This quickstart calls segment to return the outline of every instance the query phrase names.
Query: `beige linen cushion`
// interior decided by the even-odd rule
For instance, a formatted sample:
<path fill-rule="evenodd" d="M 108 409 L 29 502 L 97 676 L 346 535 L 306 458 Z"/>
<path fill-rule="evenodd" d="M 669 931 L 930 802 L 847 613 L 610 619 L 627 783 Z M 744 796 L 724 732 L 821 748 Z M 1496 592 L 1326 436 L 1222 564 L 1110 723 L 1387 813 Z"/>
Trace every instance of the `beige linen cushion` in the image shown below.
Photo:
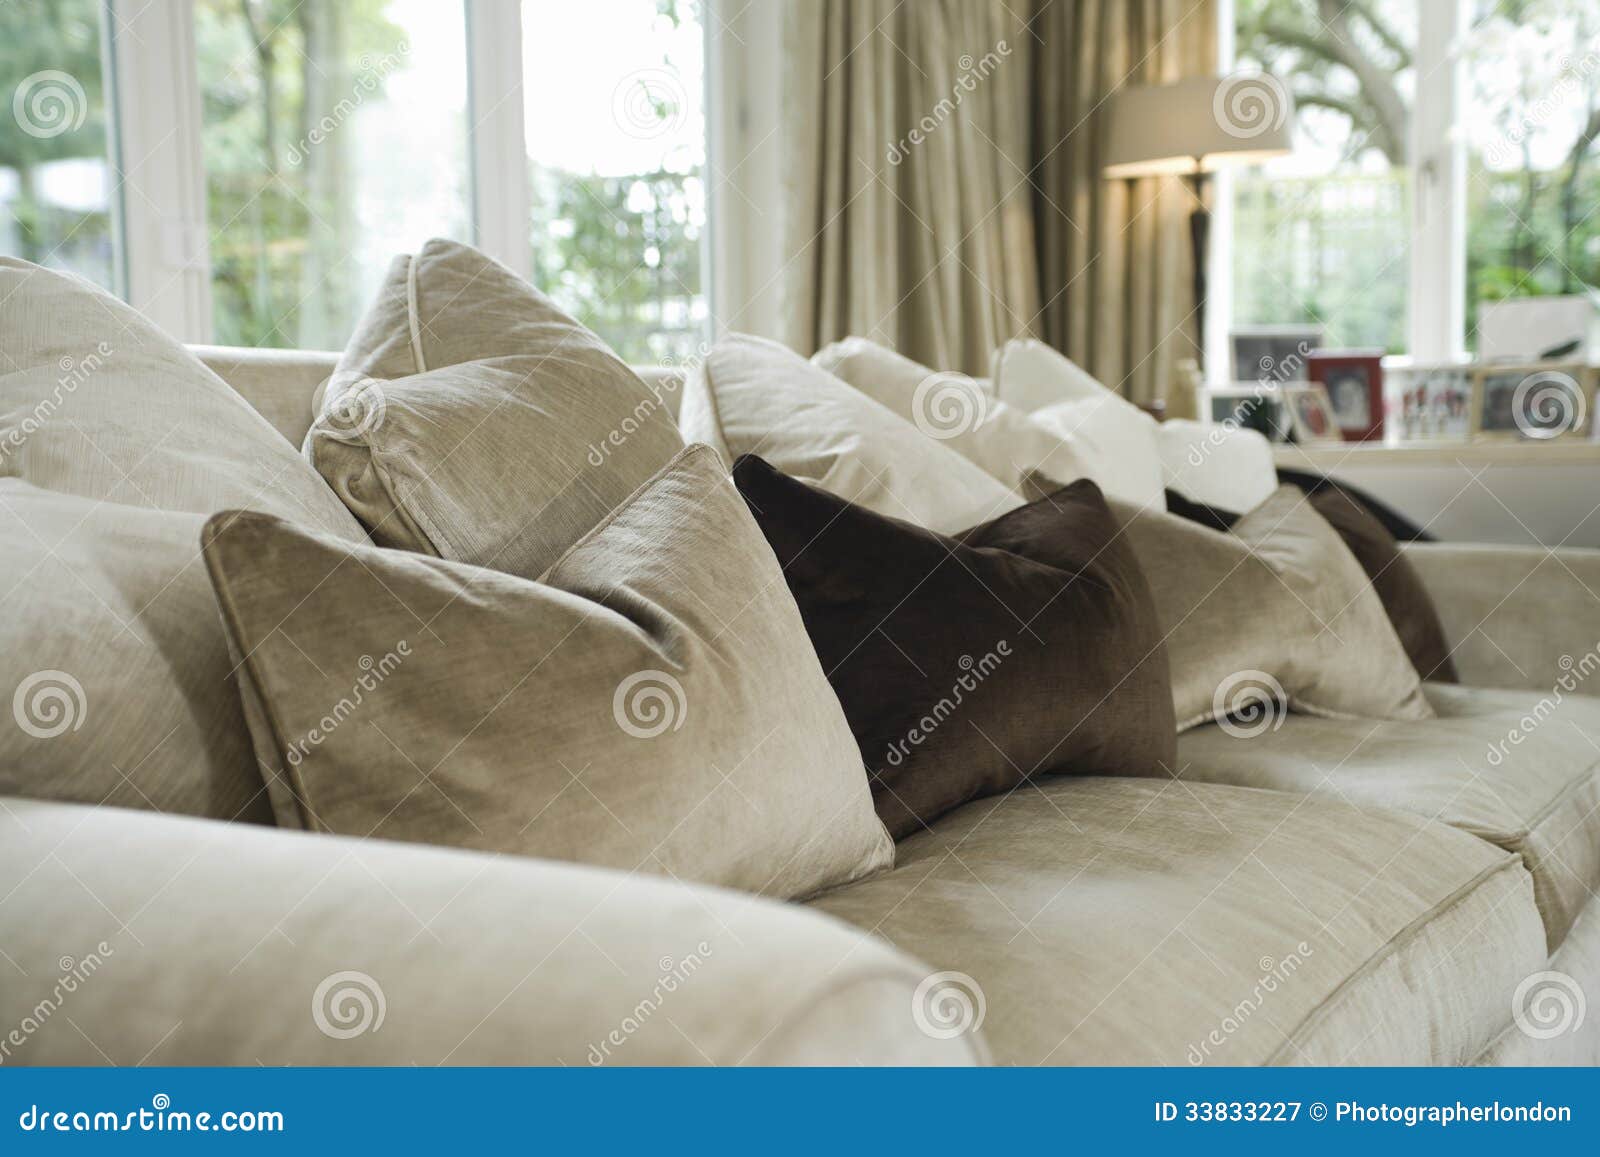
<path fill-rule="evenodd" d="M 1294 487 L 1282 487 L 1225 534 L 1168 514 L 1112 503 L 1151 587 L 1166 637 L 1179 731 L 1236 711 L 1253 720 L 1285 700 L 1291 709 L 1329 717 L 1424 719 L 1433 717 L 1418 677 L 1362 568 L 1334 531 Z"/>
<path fill-rule="evenodd" d="M 224 634 L 198 549 L 204 515 L 143 509 L 42 490 L 16 479 L 0 479 L 0 555 L 5 561 L 0 600 L 0 794 L 272 823 L 272 812 L 251 752 Z"/>
<path fill-rule="evenodd" d="M 432 239 L 418 254 L 399 256 L 330 380 L 303 448 L 309 460 L 381 544 L 535 577 L 683 447 L 661 390 L 648 388 L 597 336 L 561 311 L 545 296 L 482 253 L 455 242 Z"/>
<path fill-rule="evenodd" d="M 957 533 L 1023 504 L 1022 497 L 973 463 L 930 438 L 898 414 L 785 347 L 765 339 L 735 334 L 717 343 L 686 383 L 679 424 L 686 441 L 706 442 L 720 451 L 729 465 L 742 454 L 757 454 L 778 470 L 885 516 L 907 520 L 942 533 Z"/>
<path fill-rule="evenodd" d="M 874 813 L 857 747 L 766 542 L 709 447 L 687 448 L 536 582 L 409 553 L 351 546 L 259 516 L 219 517 L 207 525 L 206 558 L 259 709 L 250 723 L 266 756 L 280 825 L 524 854 L 651 871 L 785 897 L 809 894 L 871 873 L 892 861 L 892 845 Z"/>

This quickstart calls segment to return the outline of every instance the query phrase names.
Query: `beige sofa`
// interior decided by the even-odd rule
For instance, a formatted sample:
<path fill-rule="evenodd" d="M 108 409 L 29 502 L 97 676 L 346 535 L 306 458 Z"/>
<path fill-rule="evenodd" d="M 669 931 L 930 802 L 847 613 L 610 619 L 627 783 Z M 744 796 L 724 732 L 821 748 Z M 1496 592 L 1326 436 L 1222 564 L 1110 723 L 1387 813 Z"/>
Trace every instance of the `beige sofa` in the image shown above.
<path fill-rule="evenodd" d="M 1248 738 L 1212 725 L 1181 737 L 1179 773 L 1143 779 L 1053 779 L 966 806 L 899 846 L 894 869 L 799 907 L 599 869 L 77 805 L 0 800 L 0 1063 L 126 1064 L 745 1063 L 1451 1064 L 1600 1063 L 1600 1016 L 1577 1020 L 1586 992 L 1600 993 L 1600 673 L 1585 659 L 1600 642 L 1600 553 L 1426 545 L 1409 549 L 1437 598 L 1468 687 L 1429 688 L 1439 719 L 1418 725 L 1291 718 Z M 335 355 L 206 349 L 199 354 L 297 445 Z M 670 398 L 676 379 L 650 374 Z"/>

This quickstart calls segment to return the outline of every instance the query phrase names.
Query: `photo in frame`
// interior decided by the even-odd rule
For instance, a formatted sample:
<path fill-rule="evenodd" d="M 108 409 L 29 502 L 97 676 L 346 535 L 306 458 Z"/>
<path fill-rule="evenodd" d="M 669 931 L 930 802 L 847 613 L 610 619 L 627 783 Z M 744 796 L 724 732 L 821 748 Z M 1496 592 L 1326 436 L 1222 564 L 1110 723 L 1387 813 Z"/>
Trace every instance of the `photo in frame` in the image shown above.
<path fill-rule="evenodd" d="M 1473 371 L 1471 366 L 1460 364 L 1443 365 L 1417 365 L 1388 370 L 1386 379 L 1399 399 L 1400 437 L 1402 441 L 1467 441 L 1471 435 L 1473 411 Z"/>
<path fill-rule="evenodd" d="M 1281 443 L 1291 439 L 1291 420 L 1284 407 L 1283 396 L 1279 388 L 1252 383 L 1241 383 L 1233 386 L 1209 387 L 1202 394 L 1203 405 L 1202 414 L 1207 424 L 1255 430 L 1272 442 Z"/>
<path fill-rule="evenodd" d="M 1236 327 L 1230 331 L 1230 346 L 1232 357 L 1232 375 L 1235 382 L 1271 385 L 1307 381 L 1307 368 L 1309 355 L 1323 346 L 1323 327 L 1307 324 Z"/>
<path fill-rule="evenodd" d="M 1344 440 L 1357 442 L 1382 439 L 1385 418 L 1384 375 L 1381 350 L 1315 350 L 1308 356 L 1308 374 L 1310 382 L 1323 384 Z"/>
<path fill-rule="evenodd" d="M 1484 364 L 1475 367 L 1472 412 L 1472 430 L 1475 437 L 1486 440 L 1521 440 L 1544 441 L 1587 435 L 1591 426 L 1595 371 L 1583 363 L 1542 362 L 1516 365 Z"/>
<path fill-rule="evenodd" d="M 1344 440 L 1339 421 L 1325 388 L 1319 383 L 1300 385 L 1287 385 L 1282 388 L 1285 408 L 1288 412 L 1294 441 L 1299 444 L 1313 444 L 1339 442 Z"/>

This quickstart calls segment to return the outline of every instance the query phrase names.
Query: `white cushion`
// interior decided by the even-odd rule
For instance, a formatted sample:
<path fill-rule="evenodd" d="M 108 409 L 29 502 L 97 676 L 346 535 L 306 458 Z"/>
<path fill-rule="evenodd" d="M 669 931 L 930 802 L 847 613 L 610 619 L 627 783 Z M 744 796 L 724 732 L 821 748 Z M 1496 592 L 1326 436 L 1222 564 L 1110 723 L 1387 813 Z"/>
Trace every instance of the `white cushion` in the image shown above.
<path fill-rule="evenodd" d="M 904 519 L 942 533 L 960 532 L 1023 504 L 1021 496 L 973 463 L 923 433 L 896 413 L 780 344 L 751 336 L 734 334 L 716 344 L 686 384 L 679 422 L 685 441 L 704 442 L 718 449 L 730 465 L 740 455 L 756 454 L 781 471 L 886 516 Z"/>
<path fill-rule="evenodd" d="M 1271 445 L 1258 431 L 1179 419 L 1166 421 L 1157 428 L 1165 485 L 1195 502 L 1233 513 L 1247 513 L 1270 497 L 1279 484 Z"/>
<path fill-rule="evenodd" d="M 1085 400 L 1107 394 L 1115 395 L 1084 369 L 1045 343 L 1032 339 L 1014 339 L 997 348 L 991 360 L 991 384 L 997 398 L 1024 412 L 1030 412 L 1054 403 Z"/>

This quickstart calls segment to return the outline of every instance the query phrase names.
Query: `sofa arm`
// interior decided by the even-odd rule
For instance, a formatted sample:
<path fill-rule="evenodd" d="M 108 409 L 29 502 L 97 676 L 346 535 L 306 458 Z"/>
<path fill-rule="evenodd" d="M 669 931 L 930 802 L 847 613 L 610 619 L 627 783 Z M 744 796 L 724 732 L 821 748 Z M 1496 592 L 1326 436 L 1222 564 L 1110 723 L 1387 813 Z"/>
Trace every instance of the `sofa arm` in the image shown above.
<path fill-rule="evenodd" d="M 480 1064 L 960 1064 L 982 1059 L 974 1038 L 936 1039 L 919 1030 L 912 1015 L 913 993 L 930 971 L 879 941 L 821 914 L 728 891 L 567 864 L 178 818 L 125 810 L 0 798 L 0 1064 L 309 1065 Z"/>
<path fill-rule="evenodd" d="M 1600 550 L 1591 549 L 1412 543 L 1403 548 L 1435 602 L 1462 681 L 1466 684 L 1551 691 L 1562 680 L 1576 684 L 1568 690 L 1600 696 Z"/>

